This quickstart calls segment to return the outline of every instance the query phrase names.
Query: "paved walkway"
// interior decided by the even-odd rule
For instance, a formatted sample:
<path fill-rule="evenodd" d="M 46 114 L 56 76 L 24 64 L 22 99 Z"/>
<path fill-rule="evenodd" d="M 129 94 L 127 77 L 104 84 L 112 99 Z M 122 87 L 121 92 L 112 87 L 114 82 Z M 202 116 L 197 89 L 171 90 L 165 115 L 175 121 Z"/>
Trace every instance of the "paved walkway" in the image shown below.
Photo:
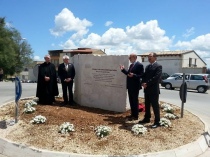
<path fill-rule="evenodd" d="M 198 156 L 199 157 L 210 157 L 210 146 L 204 153 Z"/>

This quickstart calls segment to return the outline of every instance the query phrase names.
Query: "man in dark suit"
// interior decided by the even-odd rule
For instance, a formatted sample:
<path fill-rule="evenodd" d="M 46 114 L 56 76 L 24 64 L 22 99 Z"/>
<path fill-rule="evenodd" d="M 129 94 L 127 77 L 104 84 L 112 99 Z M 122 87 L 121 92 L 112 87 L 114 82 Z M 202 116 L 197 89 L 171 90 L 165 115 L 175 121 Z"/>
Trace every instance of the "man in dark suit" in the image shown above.
<path fill-rule="evenodd" d="M 144 119 L 140 121 L 139 120 L 139 124 L 149 123 L 150 121 L 151 115 L 150 106 L 152 105 L 153 110 L 155 117 L 154 124 L 150 127 L 155 128 L 156 128 L 161 125 L 159 123 L 160 119 L 159 100 L 160 89 L 159 88 L 159 82 L 162 72 L 162 66 L 156 62 L 157 56 L 157 54 L 152 52 L 148 56 L 148 60 L 150 63 L 150 64 L 146 66 L 144 75 L 143 76 L 142 81 L 142 85 L 144 88 L 145 106 L 145 112 Z"/>
<path fill-rule="evenodd" d="M 129 121 L 134 120 L 138 120 L 139 111 L 138 108 L 139 103 L 138 99 L 139 91 L 141 88 L 141 78 L 144 72 L 144 68 L 142 64 L 140 62 L 136 61 L 137 57 L 137 55 L 135 54 L 130 54 L 129 59 L 131 63 L 131 64 L 128 70 L 125 70 L 124 65 L 120 65 L 120 68 L 122 72 L 126 75 L 127 75 L 127 87 L 129 99 L 131 111 L 131 115 L 127 117 Z"/>
<path fill-rule="evenodd" d="M 63 57 L 63 62 L 65 63 L 60 64 L 58 68 L 58 76 L 60 77 L 62 86 L 63 96 L 64 101 L 63 105 L 67 105 L 67 104 L 71 105 L 75 105 L 74 101 L 73 100 L 73 90 L 72 92 L 73 84 L 73 80 L 75 76 L 75 69 L 73 64 L 69 63 L 69 56 L 65 55 Z M 68 90 L 68 97 L 67 94 L 67 88 Z"/>

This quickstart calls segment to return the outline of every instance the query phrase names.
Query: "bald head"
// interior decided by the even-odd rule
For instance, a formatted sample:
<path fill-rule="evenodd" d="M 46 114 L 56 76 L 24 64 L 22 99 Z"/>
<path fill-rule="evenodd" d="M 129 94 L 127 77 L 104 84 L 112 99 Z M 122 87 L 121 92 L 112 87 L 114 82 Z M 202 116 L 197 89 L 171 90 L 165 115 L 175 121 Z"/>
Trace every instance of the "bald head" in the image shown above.
<path fill-rule="evenodd" d="M 129 59 L 131 63 L 134 63 L 136 61 L 137 57 L 138 56 L 134 53 L 132 53 L 129 55 Z"/>

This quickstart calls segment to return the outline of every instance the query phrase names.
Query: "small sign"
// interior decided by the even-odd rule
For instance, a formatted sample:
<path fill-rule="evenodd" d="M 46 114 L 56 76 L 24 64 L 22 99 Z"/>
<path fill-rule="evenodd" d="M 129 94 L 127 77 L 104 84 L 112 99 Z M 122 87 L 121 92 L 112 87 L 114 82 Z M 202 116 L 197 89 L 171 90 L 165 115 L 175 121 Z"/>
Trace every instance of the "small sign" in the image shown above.
<path fill-rule="evenodd" d="M 22 92 L 22 88 L 20 79 L 17 77 L 15 77 L 15 102 L 18 102 L 19 98 L 20 99 Z"/>

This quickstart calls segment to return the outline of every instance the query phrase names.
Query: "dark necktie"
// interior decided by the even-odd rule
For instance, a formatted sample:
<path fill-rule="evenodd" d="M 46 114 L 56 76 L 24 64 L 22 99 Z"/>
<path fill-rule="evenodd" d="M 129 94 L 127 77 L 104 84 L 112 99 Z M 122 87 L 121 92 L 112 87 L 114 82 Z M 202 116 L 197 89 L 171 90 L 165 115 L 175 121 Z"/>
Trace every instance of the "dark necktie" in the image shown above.
<path fill-rule="evenodd" d="M 129 71 L 131 71 L 134 65 L 133 63 L 132 63 L 129 68 Z"/>

